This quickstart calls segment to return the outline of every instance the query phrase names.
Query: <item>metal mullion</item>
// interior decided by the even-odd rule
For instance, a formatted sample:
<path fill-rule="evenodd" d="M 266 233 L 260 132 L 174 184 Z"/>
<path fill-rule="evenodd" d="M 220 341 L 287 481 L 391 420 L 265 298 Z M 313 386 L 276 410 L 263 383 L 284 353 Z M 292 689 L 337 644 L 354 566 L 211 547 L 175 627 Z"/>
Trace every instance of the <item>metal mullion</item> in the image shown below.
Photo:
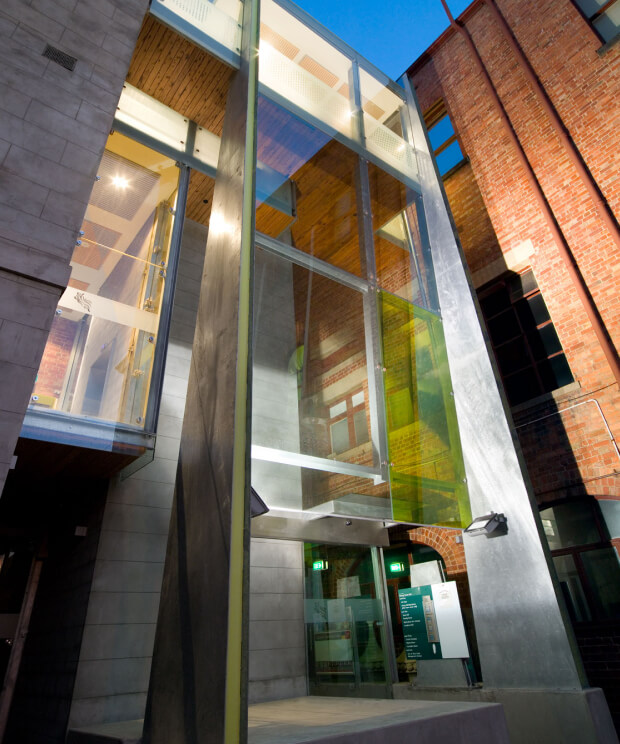
<path fill-rule="evenodd" d="M 371 427 L 370 438 L 374 451 L 378 453 L 380 469 L 385 481 L 389 478 L 388 465 L 387 429 L 384 395 L 383 374 L 383 366 L 379 320 L 378 290 L 376 279 L 376 270 L 368 166 L 367 159 L 359 157 L 356 178 L 356 190 L 358 213 L 358 225 L 360 245 L 360 257 L 362 268 L 368 279 L 370 291 L 364 294 L 363 301 L 364 327 L 368 377 L 368 403 Z"/>
<path fill-rule="evenodd" d="M 369 288 L 368 282 L 346 271 L 304 252 L 262 233 L 256 232 L 255 237 L 256 245 L 273 254 L 288 260 L 311 271 L 319 274 L 360 292 L 367 293 Z"/>
<path fill-rule="evenodd" d="M 155 348 L 146 411 L 144 428 L 145 432 L 155 432 L 157 420 L 159 413 L 164 372 L 166 361 L 178 267 L 190 176 L 190 170 L 189 166 L 179 165 L 180 171 L 174 220 L 168 255 L 164 288 L 161 300 L 160 318 L 157 334 L 157 342 Z"/>
<path fill-rule="evenodd" d="M 456 134 L 453 134 L 444 141 L 438 148 L 434 150 L 434 155 L 437 156 L 447 149 L 453 142 L 457 141 L 457 137 Z"/>

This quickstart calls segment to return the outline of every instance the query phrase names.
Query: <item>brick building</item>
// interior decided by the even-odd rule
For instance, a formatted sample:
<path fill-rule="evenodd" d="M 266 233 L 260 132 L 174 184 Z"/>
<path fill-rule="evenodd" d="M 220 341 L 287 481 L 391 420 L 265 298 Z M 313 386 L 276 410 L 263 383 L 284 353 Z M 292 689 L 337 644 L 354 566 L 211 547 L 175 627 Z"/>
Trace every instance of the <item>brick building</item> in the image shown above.
<path fill-rule="evenodd" d="M 618 41 L 618 2 L 607 4 L 590 19 L 587 4 L 569 0 L 534 2 L 527 0 L 473 2 L 464 13 L 408 70 L 424 114 L 451 210 L 487 328 L 555 564 L 591 683 L 603 685 L 616 718 L 620 713 L 620 666 L 618 625 L 620 597 L 617 551 L 620 546 L 620 396 L 617 378 L 589 319 L 584 302 L 592 305 L 610 342 L 612 357 L 620 342 L 620 248 L 616 218 L 620 212 L 620 45 Z M 585 292 L 569 272 L 561 251 L 567 247 L 576 264 Z M 554 236 L 548 214 L 559 229 Z"/>
<path fill-rule="evenodd" d="M 358 705 L 407 714 L 406 727 L 444 730 L 449 740 L 483 735 L 490 744 L 530 742 L 612 744 L 617 741 L 602 692 L 588 684 L 549 562 L 532 491 L 515 447 L 420 112 L 407 77 L 393 81 L 288 0 L 6 0 L 0 8 L 0 483 L 0 665 L 5 674 L 0 716 L 2 744 L 50 744 L 144 738 L 145 744 L 208 741 L 244 744 L 254 704 L 296 698 L 276 708 L 298 726 L 299 710 L 311 710 L 309 725 L 324 724 L 310 695 L 400 699 L 381 709 L 376 700 Z M 612 379 L 603 380 L 605 359 L 592 339 L 587 342 L 588 373 L 579 380 L 574 359 L 580 348 L 557 345 L 580 308 L 554 327 L 542 300 L 559 262 L 527 263 L 546 234 L 525 204 L 516 242 L 503 252 L 487 218 L 476 213 L 486 194 L 473 190 L 475 167 L 461 166 L 450 178 L 469 178 L 467 225 L 483 234 L 484 270 L 504 262 L 513 273 L 486 271 L 482 301 L 500 314 L 494 294 L 531 304 L 538 320 L 528 342 L 535 350 L 525 380 L 540 393 L 561 378 L 564 392 L 599 390 L 562 415 L 604 414 L 613 432 Z M 440 168 L 456 143 L 436 96 L 420 90 Z M 400 589 L 422 589 L 409 656 L 395 641 Z M 347 727 L 346 740 L 360 742 L 358 706 L 343 700 L 333 704 Z M 575 519 L 549 500 L 548 533 L 562 538 Z M 509 527 L 491 536 L 465 530 L 474 517 L 493 525 L 503 513 Z M 586 613 L 588 605 L 575 580 L 564 594 L 568 607 Z M 587 543 L 608 567 L 609 543 L 590 509 L 599 542 Z M 419 694 L 432 698 L 431 718 L 408 701 Z M 520 177 L 502 155 L 505 189 Z M 432 597 L 434 591 L 449 623 L 440 632 Z M 560 558 L 584 562 L 575 546 L 560 546 Z M 580 474 L 601 466 L 573 453 Z M 372 716 L 374 731 L 394 722 L 388 714 Z M 412 577 L 435 563 L 432 581 Z M 571 477 L 568 462 L 549 482 Z M 613 584 L 601 606 L 613 608 Z M 458 589 L 471 647 L 458 611 Z M 259 709 L 255 724 L 270 738 Z M 475 665 L 485 687 L 472 684 Z"/>

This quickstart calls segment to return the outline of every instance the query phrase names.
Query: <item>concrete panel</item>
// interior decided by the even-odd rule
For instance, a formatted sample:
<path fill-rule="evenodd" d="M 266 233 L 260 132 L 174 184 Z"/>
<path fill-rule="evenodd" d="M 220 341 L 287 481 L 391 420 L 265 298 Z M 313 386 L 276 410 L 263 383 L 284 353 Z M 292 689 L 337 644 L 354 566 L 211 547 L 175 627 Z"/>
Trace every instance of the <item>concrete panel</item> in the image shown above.
<path fill-rule="evenodd" d="M 166 547 L 166 536 L 159 534 L 135 533 L 104 530 L 101 534 L 97 560 L 122 560 L 131 561 L 164 562 Z"/>
<path fill-rule="evenodd" d="M 296 676 L 305 675 L 306 660 L 304 647 L 290 648 L 278 649 L 276 653 L 268 649 L 249 650 L 249 674 L 251 680 L 298 677 Z"/>
<path fill-rule="evenodd" d="M 266 594 L 258 594 L 252 593 L 250 601 L 250 617 L 251 621 L 270 620 L 274 618 L 279 618 L 282 620 L 291 620 L 298 619 L 303 622 L 304 613 L 303 594 L 282 594 L 278 593 Z"/>
<path fill-rule="evenodd" d="M 303 574 L 301 569 L 291 568 L 277 568 L 256 566 L 252 566 L 250 570 L 250 582 L 253 593 L 280 593 L 282 594 L 299 592 L 302 585 Z"/>
<path fill-rule="evenodd" d="M 261 621 L 253 620 L 250 625 L 250 649 L 259 650 L 272 649 L 276 650 L 288 648 L 305 648 L 305 631 L 303 622 L 298 618 L 293 620 L 271 620 Z"/>
<path fill-rule="evenodd" d="M 540 742 L 547 744 L 617 744 L 618 740 L 602 691 L 596 688 L 578 691 L 497 689 L 488 687 L 467 689 L 431 688 L 412 687 L 404 683 L 395 685 L 393 689 L 395 699 L 482 702 L 498 702 L 504 707 L 511 744 L 532 744 Z"/>
<path fill-rule="evenodd" d="M 166 483 L 155 483 L 144 481 L 140 481 L 133 479 L 127 479 L 122 481 L 118 481 L 115 487 L 111 488 L 108 499 L 108 503 L 118 503 L 138 505 L 169 509 L 172 505 L 173 493 L 173 486 Z"/>
<path fill-rule="evenodd" d="M 155 508 L 151 506 L 142 506 L 112 503 L 108 503 L 105 510 L 103 522 L 103 529 L 113 531 L 124 531 L 136 533 L 143 533 L 167 535 L 171 511 L 167 508 Z"/>
<path fill-rule="evenodd" d="M 156 623 L 150 624 L 138 624 L 90 625 L 85 628 L 80 651 L 80 660 L 88 660 L 118 658 L 122 659 L 134 657 L 141 658 L 151 657 Z M 115 655 L 111 657 L 111 649 Z"/>
<path fill-rule="evenodd" d="M 163 563 L 129 561 L 105 561 L 99 560 L 96 564 L 92 585 L 92 591 L 97 592 L 160 592 L 163 573 Z M 113 653 L 117 653 L 117 649 L 113 649 Z"/>
<path fill-rule="evenodd" d="M 99 624 L 108 625 L 115 623 L 126 623 L 149 624 L 156 620 L 159 601 L 159 594 L 155 592 L 148 593 L 144 592 L 137 593 L 123 592 L 92 592 L 90 598 L 86 621 L 86 626 Z"/>
<path fill-rule="evenodd" d="M 130 694 L 80 699 L 74 698 L 71 710 L 70 727 L 86 726 L 106 721 L 130 721 L 142 717 L 146 701 L 146 693 Z"/>
<path fill-rule="evenodd" d="M 119 694 L 135 693 L 143 690 L 148 683 L 150 664 L 149 659 L 137 658 L 135 659 L 105 659 L 85 661 L 81 662 L 76 678 L 74 696 L 80 698 L 101 697 L 112 693 Z"/>
<path fill-rule="evenodd" d="M 307 695 L 307 684 L 306 675 L 304 674 L 297 677 L 260 680 L 250 680 L 249 685 L 249 703 L 252 704 L 267 701 L 272 701 Z"/>

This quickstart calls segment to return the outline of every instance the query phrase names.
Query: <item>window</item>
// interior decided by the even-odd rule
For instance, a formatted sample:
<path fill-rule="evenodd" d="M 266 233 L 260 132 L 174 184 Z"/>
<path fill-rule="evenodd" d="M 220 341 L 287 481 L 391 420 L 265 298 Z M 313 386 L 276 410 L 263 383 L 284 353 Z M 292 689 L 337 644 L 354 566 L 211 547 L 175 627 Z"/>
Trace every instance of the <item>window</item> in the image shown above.
<path fill-rule="evenodd" d="M 590 23 L 603 41 L 608 42 L 615 38 L 620 33 L 620 0 L 574 0 L 585 17 Z"/>
<path fill-rule="evenodd" d="M 430 141 L 440 174 L 444 176 L 465 160 L 443 100 L 440 100 L 427 111 L 424 118 L 428 129 Z"/>
<path fill-rule="evenodd" d="M 512 406 L 516 405 L 572 382 L 573 378 L 560 342 L 532 271 L 528 270 L 520 274 L 511 272 L 478 290 L 478 297 L 508 400 Z"/>
<path fill-rule="evenodd" d="M 588 500 L 562 503 L 542 510 L 540 514 L 564 598 L 573 622 L 582 622 L 611 620 L 620 617 L 620 566 L 617 552 L 609 542 L 603 519 L 596 501 L 592 497 Z"/>
<path fill-rule="evenodd" d="M 329 407 L 331 444 L 333 454 L 339 454 L 369 441 L 369 435 L 365 404 L 365 396 L 364 391 L 360 390 Z"/>

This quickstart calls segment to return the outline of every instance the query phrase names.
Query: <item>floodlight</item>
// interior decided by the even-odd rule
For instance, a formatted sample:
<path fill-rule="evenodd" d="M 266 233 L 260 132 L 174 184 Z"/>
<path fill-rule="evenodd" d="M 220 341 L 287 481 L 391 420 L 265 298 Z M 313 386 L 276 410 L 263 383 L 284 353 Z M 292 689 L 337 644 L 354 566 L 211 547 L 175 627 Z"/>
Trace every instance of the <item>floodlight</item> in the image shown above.
<path fill-rule="evenodd" d="M 488 514 L 477 518 L 463 531 L 471 536 L 480 535 L 489 535 L 499 530 L 498 534 L 506 534 L 507 530 L 507 519 L 503 513 L 498 513 L 492 512 Z"/>

